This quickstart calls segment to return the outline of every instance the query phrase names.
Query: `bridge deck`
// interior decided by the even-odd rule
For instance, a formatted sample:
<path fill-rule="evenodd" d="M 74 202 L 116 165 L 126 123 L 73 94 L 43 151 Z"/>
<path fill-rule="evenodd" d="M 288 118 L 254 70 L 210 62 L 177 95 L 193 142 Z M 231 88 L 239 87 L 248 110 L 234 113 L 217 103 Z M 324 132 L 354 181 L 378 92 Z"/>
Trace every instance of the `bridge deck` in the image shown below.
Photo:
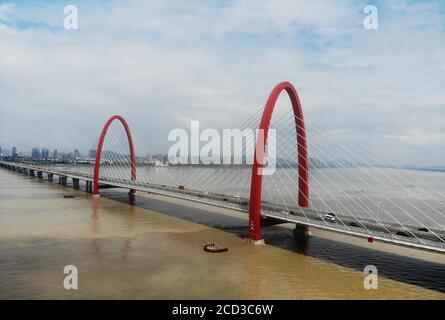
<path fill-rule="evenodd" d="M 438 238 L 445 239 L 445 230 L 424 229 L 417 226 L 410 226 L 381 221 L 377 221 L 345 215 L 335 213 L 334 219 L 327 219 L 328 212 L 323 212 L 313 209 L 294 207 L 286 207 L 278 204 L 262 202 L 262 214 L 264 218 L 271 218 L 279 221 L 304 225 L 364 238 L 371 238 L 380 241 L 426 250 L 445 253 L 445 242 Z M 248 199 L 227 195 L 210 193 L 198 190 L 180 189 L 176 186 L 161 185 L 121 179 L 114 179 L 103 177 L 98 182 L 103 186 L 109 186 L 129 189 L 192 201 L 235 210 L 246 213 L 248 212 Z M 0 165 L 12 166 L 24 169 L 40 171 L 58 176 L 62 176 L 92 182 L 94 177 L 88 174 L 44 167 L 30 164 L 0 161 Z"/>

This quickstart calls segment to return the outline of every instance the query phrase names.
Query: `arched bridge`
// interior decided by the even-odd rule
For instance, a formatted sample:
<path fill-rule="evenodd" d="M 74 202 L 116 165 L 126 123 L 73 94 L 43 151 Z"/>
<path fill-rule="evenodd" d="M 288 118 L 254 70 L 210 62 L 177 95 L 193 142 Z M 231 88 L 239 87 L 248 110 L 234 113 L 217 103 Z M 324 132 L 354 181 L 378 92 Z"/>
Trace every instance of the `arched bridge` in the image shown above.
<path fill-rule="evenodd" d="M 134 138 L 127 122 L 121 115 L 115 115 L 107 120 L 100 134 L 96 150 L 93 172 L 75 171 L 71 167 L 7 161 L 0 161 L 0 167 L 40 178 L 46 177 L 50 182 L 57 176 L 59 184 L 79 189 L 84 184 L 85 190 L 97 196 L 102 188 L 118 187 L 128 189 L 131 197 L 137 192 L 147 192 L 227 208 L 248 214 L 247 239 L 254 243 L 263 243 L 262 228 L 282 223 L 291 223 L 301 226 L 318 228 L 364 238 L 371 242 L 375 240 L 437 252 L 445 253 L 445 231 L 440 223 L 429 215 L 420 221 L 420 213 L 425 214 L 417 203 L 411 205 L 420 212 L 412 215 L 392 199 L 386 199 L 395 208 L 399 207 L 403 213 L 413 220 L 409 221 L 384 210 L 379 216 L 377 211 L 370 210 L 370 204 L 357 196 L 346 192 L 344 197 L 354 205 L 349 207 L 341 203 L 336 206 L 337 210 L 322 197 L 315 199 L 319 203 L 323 202 L 323 206 L 316 207 L 310 200 L 310 184 L 320 178 L 316 174 L 310 182 L 310 172 L 318 170 L 310 164 L 307 135 L 302 106 L 295 87 L 290 82 L 282 82 L 274 87 L 264 107 L 256 116 L 259 120 L 258 135 L 262 135 L 262 139 L 257 139 L 254 148 L 253 164 L 247 169 L 250 174 L 246 187 L 247 193 L 241 196 L 235 190 L 242 184 L 239 177 L 247 168 L 229 167 L 226 172 L 219 169 L 197 171 L 182 177 L 180 184 L 173 179 L 154 179 L 139 172 L 146 170 L 141 163 L 143 156 L 135 145 Z M 285 152 L 289 152 L 288 164 L 280 169 L 280 173 L 287 176 L 285 181 L 276 179 L 272 182 L 283 185 L 264 191 L 263 180 L 269 178 L 262 175 L 265 165 L 270 127 L 277 100 L 284 90 L 291 101 L 292 111 L 286 116 L 293 121 L 289 125 L 292 133 L 287 140 L 280 145 Z M 119 158 L 114 159 L 116 164 L 103 175 L 101 167 L 107 164 L 103 161 L 104 144 L 109 134 L 109 128 L 113 122 L 123 125 L 126 137 L 126 151 L 121 151 Z M 170 174 L 170 169 L 159 169 L 165 177 Z M 289 189 L 290 198 L 285 199 L 283 195 L 285 188 Z M 272 191 L 277 192 L 276 201 L 269 199 Z M 214 179 L 216 187 L 209 188 Z M 423 225 L 424 221 L 431 222 L 428 226 Z M 328 194 L 332 195 L 334 190 L 327 190 Z M 316 150 L 317 146 L 312 144 L 311 149 Z M 383 218 L 384 213 L 388 215 L 388 219 Z M 265 191 L 269 198 L 264 199 Z M 339 176 L 335 181 L 345 177 Z M 294 147 L 295 153 L 290 151 Z"/>

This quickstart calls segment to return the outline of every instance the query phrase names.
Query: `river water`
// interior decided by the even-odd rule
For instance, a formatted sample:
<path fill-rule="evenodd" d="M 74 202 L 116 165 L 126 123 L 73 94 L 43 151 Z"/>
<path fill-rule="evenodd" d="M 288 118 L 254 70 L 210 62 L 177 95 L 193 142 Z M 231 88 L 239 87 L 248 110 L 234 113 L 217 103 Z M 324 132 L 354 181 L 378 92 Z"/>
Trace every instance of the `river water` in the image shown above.
<path fill-rule="evenodd" d="M 430 228 L 438 230 L 445 230 L 445 172 L 437 172 L 367 167 L 369 168 L 309 168 L 309 197 L 310 207 L 321 212 L 332 212 L 344 215 L 359 217 L 373 220 L 377 219 L 385 222 Z M 251 171 L 250 167 L 222 166 L 218 167 L 204 166 L 174 166 L 164 167 L 138 166 L 137 171 L 137 181 L 169 185 L 173 186 L 184 185 L 185 188 L 249 198 Z M 276 169 L 273 175 L 263 177 L 263 200 L 279 205 L 297 207 L 298 173 L 296 168 L 280 168 Z M 103 165 L 100 176 L 130 180 L 129 166 Z M 70 165 L 63 168 L 72 171 L 93 174 L 93 167 L 86 165 Z"/>
<path fill-rule="evenodd" d="M 138 194 L 133 205 L 124 191 L 104 190 L 104 196 L 96 199 L 89 194 L 23 175 L 0 170 L 0 298 L 61 299 L 97 298 L 124 299 L 330 299 L 445 299 L 445 256 L 411 249 L 377 243 L 369 244 L 365 240 L 314 230 L 312 236 L 292 235 L 292 226 L 286 225 L 265 229 L 266 246 L 253 246 L 241 241 L 246 231 L 246 215 L 228 210 L 152 195 Z M 65 265 L 75 265 L 79 271 L 79 290 L 65 290 L 63 286 Z M 363 285 L 365 265 L 375 265 L 378 269 L 378 290 L 366 290 Z M 203 245 L 210 240 L 230 249 L 227 253 L 210 254 L 203 251 Z M 74 199 L 62 198 L 67 193 L 76 195 Z"/>

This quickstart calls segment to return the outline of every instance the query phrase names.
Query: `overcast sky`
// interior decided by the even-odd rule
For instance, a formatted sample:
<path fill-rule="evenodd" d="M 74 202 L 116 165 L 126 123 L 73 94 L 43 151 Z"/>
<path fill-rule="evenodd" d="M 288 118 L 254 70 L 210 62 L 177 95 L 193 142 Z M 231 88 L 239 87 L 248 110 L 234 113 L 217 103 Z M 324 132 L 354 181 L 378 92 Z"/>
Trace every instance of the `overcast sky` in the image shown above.
<path fill-rule="evenodd" d="M 200 120 L 204 127 L 234 128 L 261 107 L 275 84 L 286 79 L 297 87 L 308 123 L 329 125 L 341 139 L 353 138 L 380 155 L 402 164 L 445 164 L 445 1 L 300 1 L 296 0 L 228 1 L 90 1 L 0 1 L 0 146 L 7 149 L 16 144 L 20 149 L 29 149 L 34 146 L 71 150 L 75 148 L 87 151 L 96 140 L 102 125 L 111 114 L 120 113 L 130 122 L 134 134 L 153 152 L 166 152 L 171 144 L 166 140 L 169 130 L 176 127 L 187 128 L 193 119 Z M 363 9 L 369 3 L 379 8 L 379 30 L 366 30 L 363 26 Z M 79 17 L 79 30 L 64 30 L 64 5 L 77 5 Z"/>

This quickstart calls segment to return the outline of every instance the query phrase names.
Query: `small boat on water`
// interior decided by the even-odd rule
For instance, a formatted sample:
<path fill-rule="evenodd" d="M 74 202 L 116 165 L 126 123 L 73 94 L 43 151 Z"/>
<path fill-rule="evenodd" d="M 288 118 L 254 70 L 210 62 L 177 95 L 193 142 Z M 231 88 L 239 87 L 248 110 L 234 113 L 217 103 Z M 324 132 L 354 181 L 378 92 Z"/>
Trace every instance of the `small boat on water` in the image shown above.
<path fill-rule="evenodd" d="M 215 242 L 210 242 L 205 245 L 204 246 L 204 251 L 212 253 L 216 253 L 227 252 L 228 250 L 228 248 L 226 247 L 218 247 Z"/>

